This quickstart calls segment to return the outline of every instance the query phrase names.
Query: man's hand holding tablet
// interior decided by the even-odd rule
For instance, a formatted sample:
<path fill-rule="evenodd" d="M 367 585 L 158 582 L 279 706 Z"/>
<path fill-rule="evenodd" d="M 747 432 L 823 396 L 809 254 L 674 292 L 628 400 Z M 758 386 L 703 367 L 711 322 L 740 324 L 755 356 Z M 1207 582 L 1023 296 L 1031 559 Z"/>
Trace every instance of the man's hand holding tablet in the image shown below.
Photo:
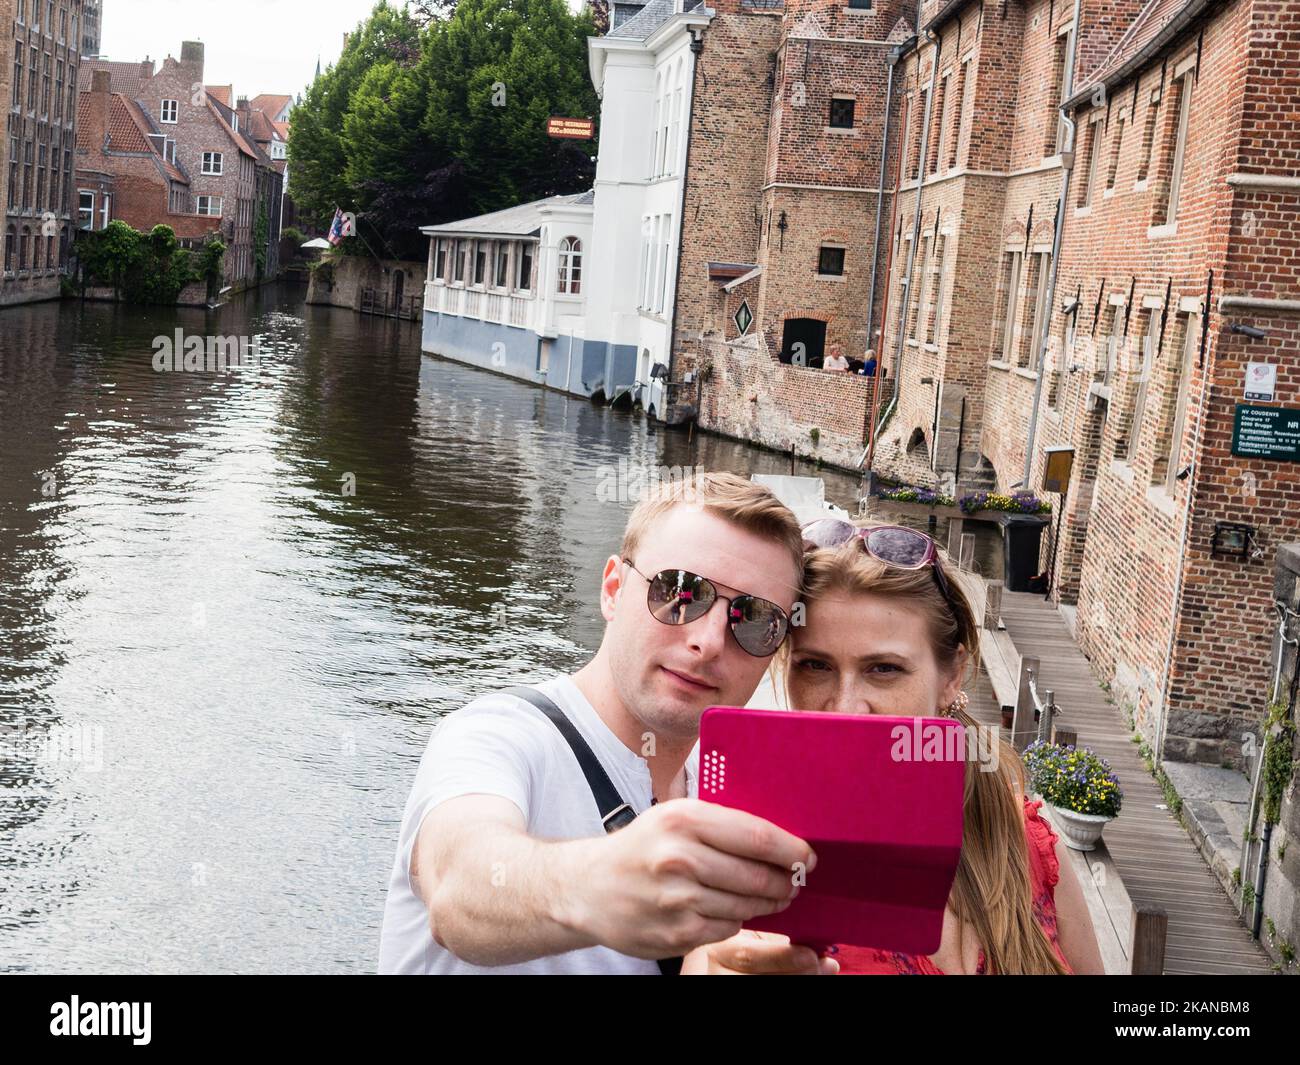
<path fill-rule="evenodd" d="M 705 712 L 701 723 L 699 792 L 701 799 L 748 811 L 807 839 L 820 857 L 817 871 L 795 867 L 786 875 L 804 888 L 785 911 L 746 921 L 745 928 L 789 935 L 794 942 L 818 949 L 837 942 L 922 954 L 934 953 L 940 942 L 944 910 L 960 858 L 965 760 L 963 727 L 955 720 L 712 708 Z M 745 948 L 739 936 L 727 949 Z"/>
<path fill-rule="evenodd" d="M 679 799 L 655 805 L 622 829 L 602 838 L 574 842 L 572 858 L 585 873 L 574 896 L 563 902 L 562 923 L 626 954 L 651 959 L 680 955 L 698 943 L 727 940 L 740 931 L 743 923 L 782 912 L 798 891 L 788 870 L 804 863 L 815 869 L 818 858 L 804 840 L 752 814 L 697 800 Z"/>

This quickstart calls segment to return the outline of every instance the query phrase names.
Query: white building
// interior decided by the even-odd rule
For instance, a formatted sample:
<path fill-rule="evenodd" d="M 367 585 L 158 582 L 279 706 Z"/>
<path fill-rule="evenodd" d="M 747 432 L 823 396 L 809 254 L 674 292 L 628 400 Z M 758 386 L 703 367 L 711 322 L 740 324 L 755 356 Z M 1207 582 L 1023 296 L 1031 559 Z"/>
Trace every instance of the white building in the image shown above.
<path fill-rule="evenodd" d="M 714 13 L 695 0 L 651 0 L 636 13 L 625 8 L 607 36 L 589 39 L 590 76 L 601 100 L 600 149 L 593 191 L 575 196 L 561 196 L 439 226 L 421 227 L 431 240 L 423 342 L 424 350 L 583 396 L 599 395 L 612 402 L 626 394 L 661 417 L 665 414 L 662 376 L 668 367 L 695 55 L 691 44 Z"/>

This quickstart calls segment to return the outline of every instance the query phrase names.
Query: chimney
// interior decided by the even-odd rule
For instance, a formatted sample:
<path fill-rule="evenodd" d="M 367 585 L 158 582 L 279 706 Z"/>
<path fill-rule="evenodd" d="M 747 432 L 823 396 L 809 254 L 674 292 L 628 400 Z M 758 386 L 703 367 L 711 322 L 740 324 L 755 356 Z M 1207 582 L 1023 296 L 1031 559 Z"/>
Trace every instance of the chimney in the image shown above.
<path fill-rule="evenodd" d="M 111 73 L 107 70 L 93 70 L 92 81 L 88 96 L 84 127 L 84 142 L 88 144 L 92 155 L 99 156 L 104 149 L 112 98 L 111 85 Z"/>
<path fill-rule="evenodd" d="M 197 79 L 201 83 L 204 65 L 204 43 L 195 41 L 182 41 L 181 63 L 197 66 Z"/>
<path fill-rule="evenodd" d="M 147 57 L 140 63 L 140 74 L 142 80 L 147 80 L 153 77 L 155 72 L 155 67 L 152 60 Z"/>

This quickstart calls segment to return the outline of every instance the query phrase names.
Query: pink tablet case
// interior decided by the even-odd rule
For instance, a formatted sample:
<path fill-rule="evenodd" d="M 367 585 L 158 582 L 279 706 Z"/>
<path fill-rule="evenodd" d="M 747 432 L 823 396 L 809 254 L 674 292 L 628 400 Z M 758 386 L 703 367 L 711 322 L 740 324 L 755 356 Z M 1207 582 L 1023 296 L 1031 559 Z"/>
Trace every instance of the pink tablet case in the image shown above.
<path fill-rule="evenodd" d="M 853 944 L 928 956 L 939 948 L 944 908 L 955 876 L 961 848 L 964 771 L 962 724 L 954 720 L 713 707 L 701 717 L 699 798 L 759 815 L 810 842 L 818 860 L 795 901 L 784 912 L 748 922 L 745 927 L 788 934 L 792 941 L 822 948 L 831 944 Z"/>

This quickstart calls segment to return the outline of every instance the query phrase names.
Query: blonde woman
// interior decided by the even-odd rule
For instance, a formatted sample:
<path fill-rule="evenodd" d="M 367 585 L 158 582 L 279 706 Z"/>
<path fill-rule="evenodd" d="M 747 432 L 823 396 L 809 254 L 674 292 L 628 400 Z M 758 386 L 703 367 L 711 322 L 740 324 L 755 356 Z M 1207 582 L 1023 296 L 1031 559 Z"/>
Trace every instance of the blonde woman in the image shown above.
<path fill-rule="evenodd" d="M 945 574 L 939 550 L 930 538 L 914 530 L 888 526 L 864 528 L 836 519 L 822 519 L 805 527 L 804 603 L 807 623 L 794 629 L 777 668 L 791 707 L 798 710 L 905 716 L 949 716 L 976 730 L 962 683 L 973 676 L 978 656 L 978 625 L 962 589 Z M 941 941 L 937 952 L 925 957 L 844 945 L 833 950 L 841 973 L 952 974 L 1079 974 L 1104 972 L 1083 894 L 1055 834 L 1024 794 L 1020 760 L 1010 746 L 996 739 L 998 757 L 977 759 L 984 744 L 967 744 L 963 851 L 944 917 Z M 744 931 L 726 942 L 699 949 L 687 958 L 684 973 L 758 971 L 767 958 L 784 971 L 816 971 L 815 963 L 794 957 L 779 937 Z"/>

